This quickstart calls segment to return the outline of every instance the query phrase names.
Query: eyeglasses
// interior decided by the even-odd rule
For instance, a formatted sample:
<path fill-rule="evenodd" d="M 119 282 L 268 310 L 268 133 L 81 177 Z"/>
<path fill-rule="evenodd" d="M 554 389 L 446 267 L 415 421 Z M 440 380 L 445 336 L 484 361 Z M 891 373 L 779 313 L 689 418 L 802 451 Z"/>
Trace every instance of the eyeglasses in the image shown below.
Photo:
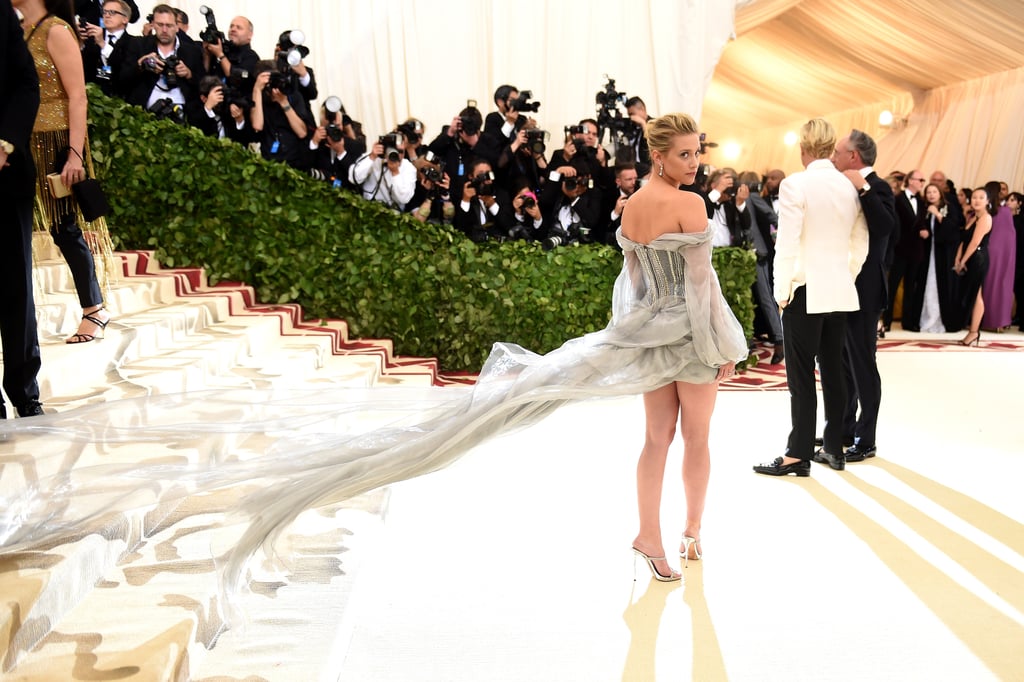
<path fill-rule="evenodd" d="M 101 13 L 105 16 L 120 15 L 128 18 L 128 15 L 121 11 L 109 9 L 103 9 Z"/>
<path fill-rule="evenodd" d="M 921 177 L 911 177 L 910 180 L 915 181 L 921 182 L 925 182 L 925 178 Z"/>

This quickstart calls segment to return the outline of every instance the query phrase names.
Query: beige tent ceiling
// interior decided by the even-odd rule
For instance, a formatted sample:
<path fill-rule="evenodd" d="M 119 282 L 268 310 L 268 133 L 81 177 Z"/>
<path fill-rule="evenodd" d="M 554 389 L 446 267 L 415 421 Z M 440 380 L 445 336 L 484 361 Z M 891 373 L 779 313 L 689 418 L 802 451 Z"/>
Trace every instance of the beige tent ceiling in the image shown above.
<path fill-rule="evenodd" d="M 739 7 L 736 14 L 736 39 L 726 46 L 703 103 L 702 128 L 714 136 L 743 135 L 755 130 L 785 125 L 814 116 L 849 110 L 910 95 L 916 99 L 922 92 L 1024 66 L 1024 0 L 757 0 Z"/>

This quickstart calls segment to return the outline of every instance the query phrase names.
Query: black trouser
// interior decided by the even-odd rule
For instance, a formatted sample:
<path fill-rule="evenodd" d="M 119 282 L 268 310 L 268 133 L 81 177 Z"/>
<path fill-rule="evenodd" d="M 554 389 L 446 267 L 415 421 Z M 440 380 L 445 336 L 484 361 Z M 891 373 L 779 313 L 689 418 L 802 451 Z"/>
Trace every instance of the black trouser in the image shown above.
<path fill-rule="evenodd" d="M 28 407 L 39 401 L 39 389 L 37 378 L 41 365 L 33 292 L 32 267 L 33 196 L 29 194 L 26 200 L 6 200 L 0 203 L 0 291 L 4 291 L 4 300 L 0 307 L 0 334 L 3 352 L 3 389 L 16 409 Z M 6 413 L 0 400 L 0 414 L 5 417 Z"/>
<path fill-rule="evenodd" d="M 51 234 L 70 268 L 78 295 L 80 304 L 83 309 L 98 305 L 103 302 L 102 296 L 96 275 L 93 255 L 85 241 L 84 236 L 73 215 L 62 219 L 60 224 L 51 228 Z"/>
<path fill-rule="evenodd" d="M 917 295 L 917 282 L 918 274 L 921 264 L 921 260 L 911 260 L 896 254 L 888 274 L 888 284 L 889 300 L 884 315 L 884 323 L 887 329 L 891 327 L 894 311 L 894 304 L 901 279 L 903 284 L 901 323 L 904 329 L 919 330 L 920 319 L 911 319 L 909 314 L 913 309 Z"/>
<path fill-rule="evenodd" d="M 844 436 L 856 443 L 859 448 L 868 448 L 876 445 L 876 430 L 881 398 L 881 382 L 876 360 L 877 336 L 877 321 L 881 311 L 873 309 L 868 311 L 861 310 L 848 313 L 843 357 L 847 392 L 847 400 L 844 418 Z"/>
<path fill-rule="evenodd" d="M 838 455 L 842 453 L 842 417 L 845 410 L 846 392 L 842 358 L 847 314 L 843 312 L 833 312 L 809 314 L 806 307 L 806 286 L 801 286 L 794 293 L 792 299 L 783 312 L 783 326 L 787 381 L 790 394 L 792 427 L 788 440 L 786 456 L 806 460 L 813 458 L 816 427 L 817 403 L 815 376 L 815 358 L 818 358 L 825 412 L 824 447 L 827 452 Z"/>
<path fill-rule="evenodd" d="M 781 319 L 779 315 L 778 306 L 773 293 L 773 286 L 771 270 L 771 262 L 766 259 L 763 264 L 759 258 L 756 268 L 756 278 L 752 288 L 755 302 L 767 327 L 771 342 L 777 342 L 782 340 L 783 334 Z"/>

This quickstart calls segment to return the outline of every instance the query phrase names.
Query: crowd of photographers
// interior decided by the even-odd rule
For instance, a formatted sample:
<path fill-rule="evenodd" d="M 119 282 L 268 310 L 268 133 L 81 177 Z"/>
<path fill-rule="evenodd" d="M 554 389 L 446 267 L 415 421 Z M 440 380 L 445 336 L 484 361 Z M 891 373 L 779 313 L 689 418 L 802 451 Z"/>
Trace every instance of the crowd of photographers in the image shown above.
<path fill-rule="evenodd" d="M 530 93 L 505 84 L 494 93 L 495 110 L 485 117 L 472 100 L 432 140 L 424 139 L 424 125 L 417 118 L 404 121 L 386 134 L 369 138 L 332 95 L 314 112 L 310 103 L 319 96 L 314 72 L 303 62 L 309 53 L 300 30 L 281 32 L 271 59 L 262 59 L 251 47 L 255 27 L 245 16 L 234 17 L 223 33 L 211 8 L 200 7 L 204 25 L 196 38 L 190 37 L 189 17 L 179 9 L 160 3 L 145 18 L 141 35 L 131 35 L 125 28 L 140 16 L 134 0 L 106 0 L 101 3 L 77 0 L 85 76 L 104 90 L 154 114 L 254 148 L 266 159 L 282 162 L 341 189 L 352 191 L 425 221 L 451 224 L 476 241 L 517 239 L 536 240 L 551 248 L 565 243 L 612 242 L 625 201 L 649 171 L 649 159 L 642 132 L 648 118 L 643 101 L 616 92 L 612 79 L 597 96 L 598 113 L 554 134 L 539 128 L 533 115 L 541 106 Z M 614 155 L 598 139 L 607 132 Z"/>

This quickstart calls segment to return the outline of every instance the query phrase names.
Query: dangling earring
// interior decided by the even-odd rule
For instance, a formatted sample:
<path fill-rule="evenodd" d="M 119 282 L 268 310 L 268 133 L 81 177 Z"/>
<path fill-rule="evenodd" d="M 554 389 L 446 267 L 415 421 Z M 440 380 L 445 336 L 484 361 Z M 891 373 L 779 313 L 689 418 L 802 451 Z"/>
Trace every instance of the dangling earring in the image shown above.
<path fill-rule="evenodd" d="M 664 173 L 664 168 L 663 164 L 659 164 L 659 168 L 658 175 L 659 177 L 663 177 Z"/>

